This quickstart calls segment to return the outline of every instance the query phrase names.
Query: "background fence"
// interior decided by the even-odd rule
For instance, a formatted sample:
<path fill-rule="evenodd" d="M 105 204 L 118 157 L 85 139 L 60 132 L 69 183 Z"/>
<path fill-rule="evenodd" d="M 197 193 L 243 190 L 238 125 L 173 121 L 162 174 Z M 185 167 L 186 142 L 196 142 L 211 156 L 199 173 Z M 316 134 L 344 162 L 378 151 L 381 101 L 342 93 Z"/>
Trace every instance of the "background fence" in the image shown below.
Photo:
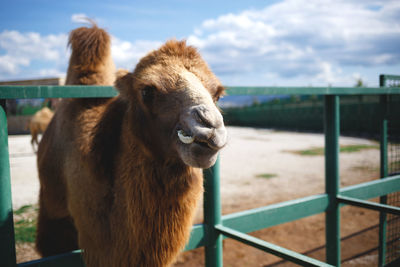
<path fill-rule="evenodd" d="M 399 113 L 400 103 L 399 96 L 395 95 L 387 95 L 388 133 L 388 175 L 392 176 L 400 173 L 400 111 Z M 400 258 L 400 216 L 392 214 L 388 214 L 387 219 L 386 246 L 386 263 L 394 262 L 396 259 Z M 389 76 L 380 76 L 380 85 L 390 87 L 400 87 L 400 76 L 387 75 Z M 396 192 L 388 195 L 386 200 L 389 205 L 400 207 L 400 192 Z"/>
<path fill-rule="evenodd" d="M 323 132 L 324 128 L 323 124 L 324 100 L 322 96 L 315 95 L 305 96 L 296 95 L 286 98 L 277 99 L 263 103 L 254 103 L 253 105 L 245 107 L 229 107 L 223 109 L 226 123 L 230 125 L 264 127 L 280 129 L 300 131 Z M 340 122 L 341 134 L 357 136 L 370 137 L 378 139 L 380 132 L 378 125 L 380 120 L 380 97 L 377 95 L 346 95 L 341 97 L 340 102 Z M 400 114 L 400 96 L 395 95 L 390 97 L 389 108 L 389 114 Z M 394 138 L 400 135 L 400 124 L 393 117 L 389 124 L 390 133 L 389 138 Z"/>

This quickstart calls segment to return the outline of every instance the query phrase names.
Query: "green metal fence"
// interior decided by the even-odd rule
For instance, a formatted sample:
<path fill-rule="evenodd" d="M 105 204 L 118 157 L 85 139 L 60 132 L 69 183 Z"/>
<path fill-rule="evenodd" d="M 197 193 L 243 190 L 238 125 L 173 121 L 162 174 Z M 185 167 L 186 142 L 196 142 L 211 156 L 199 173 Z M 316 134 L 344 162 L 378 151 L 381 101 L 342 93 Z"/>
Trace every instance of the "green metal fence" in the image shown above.
<path fill-rule="evenodd" d="M 228 89 L 228 95 L 259 94 L 317 95 L 321 95 L 324 99 L 325 163 L 325 193 L 279 203 L 259 208 L 222 216 L 219 185 L 219 161 L 211 168 L 204 171 L 205 177 L 204 212 L 204 223 L 193 227 L 191 237 L 185 250 L 189 250 L 204 246 L 205 250 L 206 266 L 222 266 L 222 239 L 231 238 L 303 266 L 340 266 L 340 208 L 344 205 L 352 205 L 391 214 L 400 214 L 400 208 L 366 200 L 400 191 L 400 175 L 387 177 L 387 126 L 386 97 L 392 95 L 400 95 L 400 88 L 389 87 L 373 88 L 334 88 L 266 87 L 236 87 Z M 382 100 L 380 109 L 381 119 L 378 126 L 381 130 L 381 179 L 344 188 L 340 188 L 339 165 L 340 97 L 345 95 L 380 95 Z M 320 213 L 326 213 L 326 263 L 303 255 L 256 238 L 247 233 Z M 7 126 L 6 115 L 4 109 L 0 107 L 0 261 L 2 266 L 16 266 L 15 250 L 11 196 Z M 111 87 L 63 86 L 0 86 L 0 100 L 3 107 L 4 99 L 28 98 L 87 97 L 111 97 L 116 95 L 116 91 Z M 31 262 L 19 264 L 19 266 L 84 266 L 79 251 L 66 254 Z M 380 242 L 381 251 L 380 266 L 385 265 L 384 261 L 385 257 L 384 241 L 382 237 Z M 385 230 L 385 222 L 381 222 L 381 229 Z"/>
<path fill-rule="evenodd" d="M 323 118 L 324 110 L 324 100 L 323 96 L 309 95 L 311 96 L 300 96 L 284 97 L 266 102 L 262 103 L 256 102 L 249 106 L 236 106 L 223 108 L 225 122 L 229 125 L 256 127 L 264 127 L 276 129 L 281 129 L 293 131 L 324 132 Z M 380 134 L 379 127 L 376 127 L 380 120 L 380 113 L 376 111 L 380 109 L 380 97 L 377 95 L 343 95 L 340 99 L 340 127 L 342 135 L 360 136 L 372 138 L 378 138 Z M 400 95 L 392 95 L 389 99 L 390 114 L 400 114 Z M 396 136 L 400 136 L 400 125 L 393 120 L 389 120 L 389 138 Z M 398 168 L 400 172 L 400 154 L 398 162 Z"/>
<path fill-rule="evenodd" d="M 387 145 L 388 149 L 387 156 L 387 169 L 385 170 L 387 175 L 392 176 L 400 173 L 400 120 L 399 116 L 400 112 L 393 110 L 400 108 L 400 97 L 397 95 L 389 95 L 383 100 L 386 101 L 387 133 Z M 380 214 L 380 237 L 385 245 L 382 248 L 380 261 L 388 263 L 396 261 L 396 259 L 400 258 L 400 216 L 393 214 Z M 400 87 L 400 76 L 388 75 L 380 75 L 380 86 L 395 87 Z M 381 202 L 394 206 L 400 207 L 400 191 L 381 197 Z"/>

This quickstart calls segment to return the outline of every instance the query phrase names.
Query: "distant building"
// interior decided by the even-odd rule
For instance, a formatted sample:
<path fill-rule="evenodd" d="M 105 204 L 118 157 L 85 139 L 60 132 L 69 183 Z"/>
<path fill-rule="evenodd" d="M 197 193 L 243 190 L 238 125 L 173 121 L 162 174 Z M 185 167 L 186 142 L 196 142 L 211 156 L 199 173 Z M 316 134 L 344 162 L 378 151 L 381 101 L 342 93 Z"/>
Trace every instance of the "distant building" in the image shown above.
<path fill-rule="evenodd" d="M 9 81 L 0 81 L 0 85 L 64 85 L 65 83 L 65 78 L 44 78 L 40 79 L 23 80 Z"/>

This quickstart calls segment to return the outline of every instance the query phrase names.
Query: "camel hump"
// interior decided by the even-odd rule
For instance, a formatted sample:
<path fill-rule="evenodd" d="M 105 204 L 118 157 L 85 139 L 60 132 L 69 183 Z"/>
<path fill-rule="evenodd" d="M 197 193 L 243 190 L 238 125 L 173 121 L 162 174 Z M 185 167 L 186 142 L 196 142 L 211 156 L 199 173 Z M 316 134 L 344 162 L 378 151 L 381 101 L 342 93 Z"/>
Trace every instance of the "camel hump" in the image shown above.
<path fill-rule="evenodd" d="M 79 71 L 87 72 L 88 71 L 95 71 L 97 67 L 110 54 L 111 48 L 111 39 L 108 33 L 103 29 L 98 27 L 96 23 L 92 20 L 88 19 L 87 20 L 91 25 L 91 27 L 81 27 L 74 30 L 70 32 L 68 45 L 72 47 L 72 53 L 71 58 L 75 59 L 74 67 Z"/>

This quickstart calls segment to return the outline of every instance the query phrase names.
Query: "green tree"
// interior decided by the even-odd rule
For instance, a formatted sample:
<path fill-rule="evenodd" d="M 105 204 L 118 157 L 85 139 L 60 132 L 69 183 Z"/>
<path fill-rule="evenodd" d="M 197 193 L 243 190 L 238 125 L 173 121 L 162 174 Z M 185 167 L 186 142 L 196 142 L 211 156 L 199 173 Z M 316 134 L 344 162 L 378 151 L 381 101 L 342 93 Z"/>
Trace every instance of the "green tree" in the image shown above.
<path fill-rule="evenodd" d="M 363 87 L 365 87 L 366 86 L 361 78 L 358 78 L 354 87 L 358 88 Z"/>

